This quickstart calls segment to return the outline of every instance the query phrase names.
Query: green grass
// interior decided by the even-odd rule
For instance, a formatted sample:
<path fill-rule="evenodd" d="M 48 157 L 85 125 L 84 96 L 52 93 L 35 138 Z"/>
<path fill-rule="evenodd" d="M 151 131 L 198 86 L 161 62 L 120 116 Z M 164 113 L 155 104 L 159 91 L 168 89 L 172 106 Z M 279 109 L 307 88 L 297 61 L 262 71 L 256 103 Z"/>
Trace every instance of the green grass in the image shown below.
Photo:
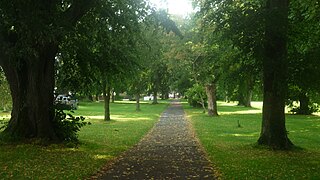
<path fill-rule="evenodd" d="M 155 105 L 145 103 L 141 104 L 141 112 L 135 112 L 135 104 L 131 103 L 122 103 L 118 102 L 111 105 L 111 121 L 106 123 L 103 119 L 103 103 L 81 103 L 75 114 L 85 116 L 93 125 L 86 126 L 80 131 L 79 136 L 81 143 L 78 148 L 67 148 L 61 145 L 51 145 L 46 147 L 30 144 L 9 145 L 0 143 L 0 179 L 83 179 L 93 174 L 101 168 L 105 163 L 128 149 L 138 142 L 153 126 L 158 119 L 160 114 L 165 108 L 168 105 L 164 103 Z"/>
<path fill-rule="evenodd" d="M 218 105 L 220 116 L 213 118 L 202 113 L 202 109 L 191 108 L 185 103 L 184 107 L 193 125 L 197 135 L 207 152 L 211 160 L 220 171 L 222 179 L 320 179 L 320 116 L 309 116 L 287 115 L 287 129 L 289 132 L 289 137 L 295 145 L 301 147 L 288 152 L 280 151 L 274 151 L 256 146 L 256 142 L 259 136 L 261 127 L 261 103 L 254 103 L 254 108 L 239 107 L 234 104 L 228 104 L 220 102 Z M 239 119 L 242 128 L 237 127 Z"/>

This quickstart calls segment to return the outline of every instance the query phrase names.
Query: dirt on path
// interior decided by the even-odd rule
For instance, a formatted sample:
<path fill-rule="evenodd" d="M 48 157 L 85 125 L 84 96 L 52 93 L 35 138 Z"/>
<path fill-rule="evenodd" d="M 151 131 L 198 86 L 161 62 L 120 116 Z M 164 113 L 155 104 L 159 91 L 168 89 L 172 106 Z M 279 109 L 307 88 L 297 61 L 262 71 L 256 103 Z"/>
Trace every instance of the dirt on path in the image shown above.
<path fill-rule="evenodd" d="M 137 145 L 118 158 L 113 162 L 108 164 L 100 174 L 98 179 L 216 179 L 213 172 L 213 168 L 210 163 L 197 140 L 189 123 L 186 119 L 184 112 L 180 103 L 175 101 L 163 112 L 158 123 L 154 127 Z"/>

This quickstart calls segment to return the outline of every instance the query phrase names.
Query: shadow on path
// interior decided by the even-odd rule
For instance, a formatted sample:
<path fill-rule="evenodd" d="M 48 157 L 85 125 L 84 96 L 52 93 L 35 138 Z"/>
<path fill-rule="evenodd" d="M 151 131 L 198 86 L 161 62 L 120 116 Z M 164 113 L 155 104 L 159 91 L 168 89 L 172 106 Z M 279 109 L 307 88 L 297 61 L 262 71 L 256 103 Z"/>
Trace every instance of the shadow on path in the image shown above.
<path fill-rule="evenodd" d="M 125 153 L 113 162 L 108 164 L 99 178 L 102 179 L 215 179 L 213 173 L 213 169 L 210 163 L 207 159 L 202 149 L 193 134 L 188 122 L 185 117 L 184 112 L 180 103 L 175 101 L 163 112 L 158 123 L 154 127 L 137 145 Z"/>

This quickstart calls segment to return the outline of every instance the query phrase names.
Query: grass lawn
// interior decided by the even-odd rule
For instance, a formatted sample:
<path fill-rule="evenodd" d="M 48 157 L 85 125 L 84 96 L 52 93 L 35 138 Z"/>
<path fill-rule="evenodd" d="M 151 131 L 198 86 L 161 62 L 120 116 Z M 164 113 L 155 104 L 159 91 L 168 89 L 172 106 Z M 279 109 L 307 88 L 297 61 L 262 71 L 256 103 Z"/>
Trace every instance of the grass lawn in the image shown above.
<path fill-rule="evenodd" d="M 77 148 L 68 148 L 61 145 L 51 145 L 46 147 L 30 144 L 21 144 L 9 145 L 0 142 L 0 179 L 82 179 L 93 174 L 101 168 L 105 163 L 134 145 L 150 130 L 158 119 L 161 113 L 168 104 L 164 103 L 153 105 L 146 103 L 141 104 L 142 112 L 135 112 L 135 103 L 129 102 L 117 102 L 111 105 L 111 121 L 106 123 L 103 119 L 103 103 L 89 103 L 81 102 L 79 108 L 74 115 L 81 115 L 87 117 L 86 119 L 92 123 L 92 125 L 84 127 L 79 134 L 79 138 L 82 144 Z"/>
<path fill-rule="evenodd" d="M 218 107 L 220 116 L 213 118 L 202 113 L 202 109 L 191 108 L 188 104 L 184 103 L 184 108 L 187 113 L 189 118 L 192 123 L 197 135 L 207 152 L 211 160 L 220 171 L 222 179 L 320 179 L 320 116 L 309 116 L 287 115 L 287 129 L 289 132 L 289 137 L 295 145 L 301 147 L 288 152 L 278 151 L 272 151 L 265 148 L 257 147 L 255 144 L 259 136 L 261 127 L 261 103 L 253 103 L 253 108 L 240 107 L 235 104 L 230 104 L 219 102 Z M 237 127 L 239 120 L 242 127 Z"/>

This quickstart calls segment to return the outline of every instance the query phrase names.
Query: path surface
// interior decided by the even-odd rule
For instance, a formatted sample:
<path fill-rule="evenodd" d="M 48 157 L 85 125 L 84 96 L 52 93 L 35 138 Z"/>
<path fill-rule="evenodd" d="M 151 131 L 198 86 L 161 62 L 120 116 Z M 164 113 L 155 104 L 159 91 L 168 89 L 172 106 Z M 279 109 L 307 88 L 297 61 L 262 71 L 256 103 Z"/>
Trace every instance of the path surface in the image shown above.
<path fill-rule="evenodd" d="M 190 127 L 188 122 L 185 117 L 181 104 L 178 102 L 173 102 L 162 115 L 159 122 L 155 126 L 135 147 L 128 151 L 111 164 L 106 167 L 103 175 L 99 178 L 104 179 L 215 179 L 213 175 L 213 169 L 203 152 Z"/>

